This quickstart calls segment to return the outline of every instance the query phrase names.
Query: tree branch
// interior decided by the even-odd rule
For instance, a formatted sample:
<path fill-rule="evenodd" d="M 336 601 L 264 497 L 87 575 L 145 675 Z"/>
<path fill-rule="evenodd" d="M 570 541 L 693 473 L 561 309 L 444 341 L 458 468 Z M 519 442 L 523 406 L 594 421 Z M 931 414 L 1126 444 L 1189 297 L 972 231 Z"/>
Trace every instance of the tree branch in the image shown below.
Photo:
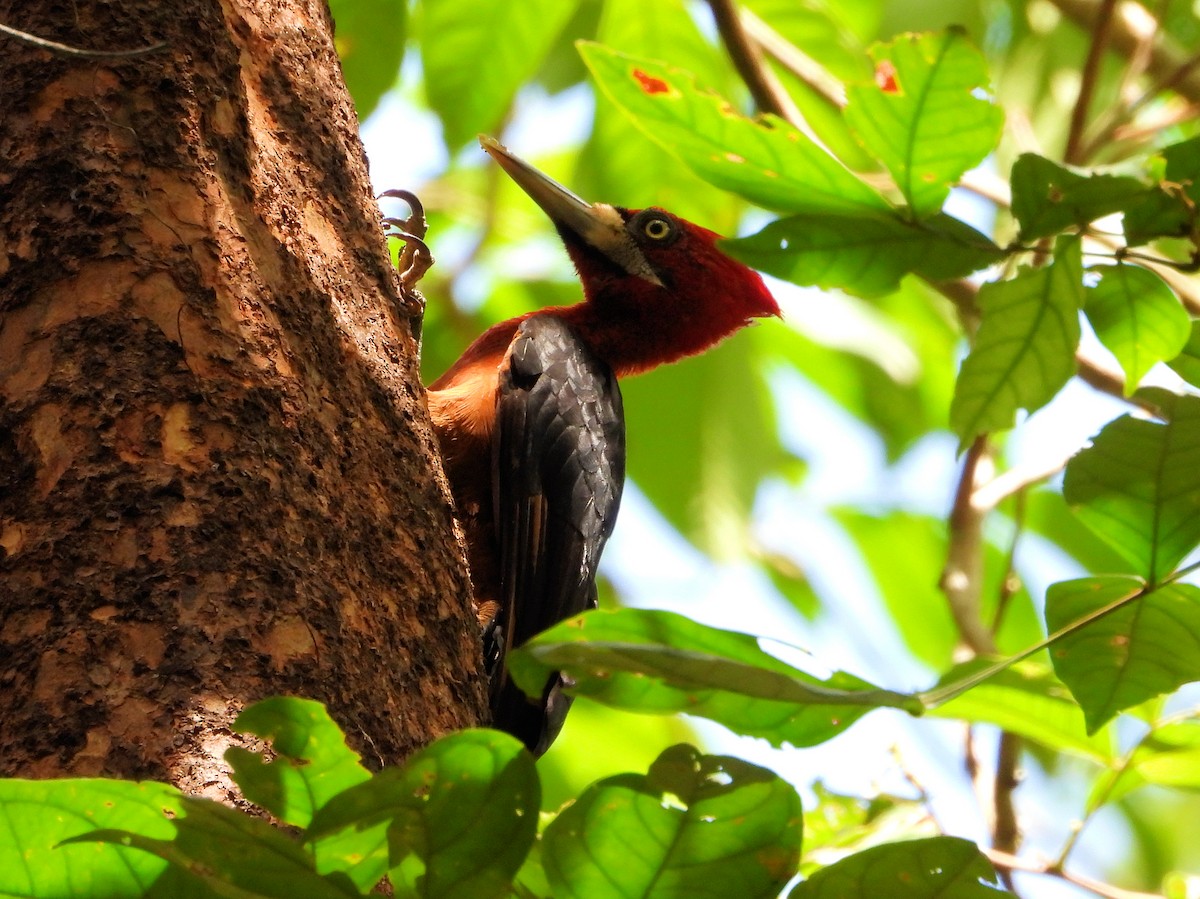
<path fill-rule="evenodd" d="M 1161 34 L 1149 53 L 1148 70 L 1157 78 L 1170 79 L 1170 87 L 1191 101 L 1200 102 L 1200 65 L 1168 35 Z M 1153 20 L 1151 14 L 1139 4 L 1126 0 L 1116 11 L 1109 25 L 1109 37 L 1115 50 L 1127 55 L 1135 53 L 1145 31 L 1144 23 Z M 1062 13 L 1086 31 L 1090 31 L 1098 25 L 1101 8 L 1094 0 L 1050 0 Z"/>
<path fill-rule="evenodd" d="M 1084 161 L 1081 153 L 1091 100 L 1094 92 L 1101 62 L 1108 43 L 1109 30 L 1117 0 L 1102 0 L 1092 31 L 1092 38 L 1082 74 L 1079 92 L 1072 112 L 1066 147 L 1064 154 L 1064 161 L 1069 164 L 1076 164 Z"/>
<path fill-rule="evenodd" d="M 803 116 L 775 76 L 765 64 L 760 47 L 751 39 L 742 25 L 734 0 L 708 0 L 718 31 L 736 69 L 750 91 L 758 110 L 778 115 L 797 127 L 805 127 Z"/>

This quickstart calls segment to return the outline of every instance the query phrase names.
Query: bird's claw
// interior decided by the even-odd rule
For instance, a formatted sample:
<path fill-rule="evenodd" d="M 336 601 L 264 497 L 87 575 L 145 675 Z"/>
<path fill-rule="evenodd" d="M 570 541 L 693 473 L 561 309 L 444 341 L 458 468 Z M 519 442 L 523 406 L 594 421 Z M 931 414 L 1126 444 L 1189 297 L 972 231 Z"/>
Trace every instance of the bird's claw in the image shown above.
<path fill-rule="evenodd" d="M 407 218 L 386 217 L 381 220 L 384 227 L 397 229 L 386 233 L 406 241 L 397 263 L 402 301 L 410 317 L 417 318 L 423 315 L 426 302 L 416 286 L 435 261 L 432 254 L 424 240 L 428 227 L 423 206 L 415 194 L 406 190 L 395 189 L 385 191 L 378 196 L 400 199 L 410 207 L 411 212 Z"/>

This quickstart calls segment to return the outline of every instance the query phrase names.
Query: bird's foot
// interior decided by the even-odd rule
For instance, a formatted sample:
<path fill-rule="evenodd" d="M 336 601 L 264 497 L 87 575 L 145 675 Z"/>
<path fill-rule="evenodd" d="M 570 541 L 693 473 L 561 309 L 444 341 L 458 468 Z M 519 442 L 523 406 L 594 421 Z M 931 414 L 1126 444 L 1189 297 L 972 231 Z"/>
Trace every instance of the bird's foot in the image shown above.
<path fill-rule="evenodd" d="M 435 261 L 432 254 L 424 240 L 428 227 L 423 206 L 415 194 L 406 190 L 386 190 L 378 196 L 400 199 L 410 207 L 410 215 L 406 218 L 388 217 L 382 218 L 382 224 L 389 229 L 386 234 L 406 241 L 398 260 L 401 299 L 409 316 L 419 321 L 424 312 L 425 301 L 416 286 Z"/>

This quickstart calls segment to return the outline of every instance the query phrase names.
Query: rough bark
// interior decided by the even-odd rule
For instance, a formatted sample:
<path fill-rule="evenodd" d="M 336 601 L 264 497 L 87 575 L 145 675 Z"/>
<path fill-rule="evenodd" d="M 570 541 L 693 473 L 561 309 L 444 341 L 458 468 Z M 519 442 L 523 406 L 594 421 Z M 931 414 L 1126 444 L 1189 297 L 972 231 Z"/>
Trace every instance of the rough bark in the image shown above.
<path fill-rule="evenodd" d="M 319 0 L 65 1 L 0 0 L 0 23 L 74 46 L 111 50 L 167 42 L 163 52 L 120 60 L 65 58 L 0 37 L 0 543 L 0 773 L 12 775 L 98 774 L 166 779 L 192 791 L 226 796 L 220 757 L 233 740 L 229 722 L 247 702 L 278 693 L 323 699 L 370 764 L 391 763 L 448 729 L 477 723 L 485 705 L 469 588 L 427 419 L 411 338 L 383 241 L 353 114 L 332 45 L 328 14 Z"/>

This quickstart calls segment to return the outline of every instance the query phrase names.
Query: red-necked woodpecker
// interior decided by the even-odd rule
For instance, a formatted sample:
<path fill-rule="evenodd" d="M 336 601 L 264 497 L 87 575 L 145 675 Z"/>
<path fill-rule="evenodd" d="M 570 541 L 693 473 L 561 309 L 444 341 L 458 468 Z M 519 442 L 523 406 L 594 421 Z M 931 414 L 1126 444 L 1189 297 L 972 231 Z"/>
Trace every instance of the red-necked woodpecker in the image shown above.
<path fill-rule="evenodd" d="M 625 468 L 624 420 L 617 379 L 703 352 L 756 318 L 781 314 L 759 275 L 716 249 L 718 235 L 656 207 L 635 210 L 584 201 L 489 138 L 480 137 L 484 149 L 553 221 L 582 281 L 584 301 L 570 306 L 543 309 L 491 326 L 428 389 L 429 406 L 468 549 L 476 607 L 483 625 L 491 675 L 491 702 L 495 725 L 519 737 L 535 753 L 541 754 L 559 733 L 569 702 L 561 676 L 549 679 L 539 697 L 529 699 L 509 681 L 504 654 L 554 623 L 595 606 L 597 565 L 620 504 Z"/>

